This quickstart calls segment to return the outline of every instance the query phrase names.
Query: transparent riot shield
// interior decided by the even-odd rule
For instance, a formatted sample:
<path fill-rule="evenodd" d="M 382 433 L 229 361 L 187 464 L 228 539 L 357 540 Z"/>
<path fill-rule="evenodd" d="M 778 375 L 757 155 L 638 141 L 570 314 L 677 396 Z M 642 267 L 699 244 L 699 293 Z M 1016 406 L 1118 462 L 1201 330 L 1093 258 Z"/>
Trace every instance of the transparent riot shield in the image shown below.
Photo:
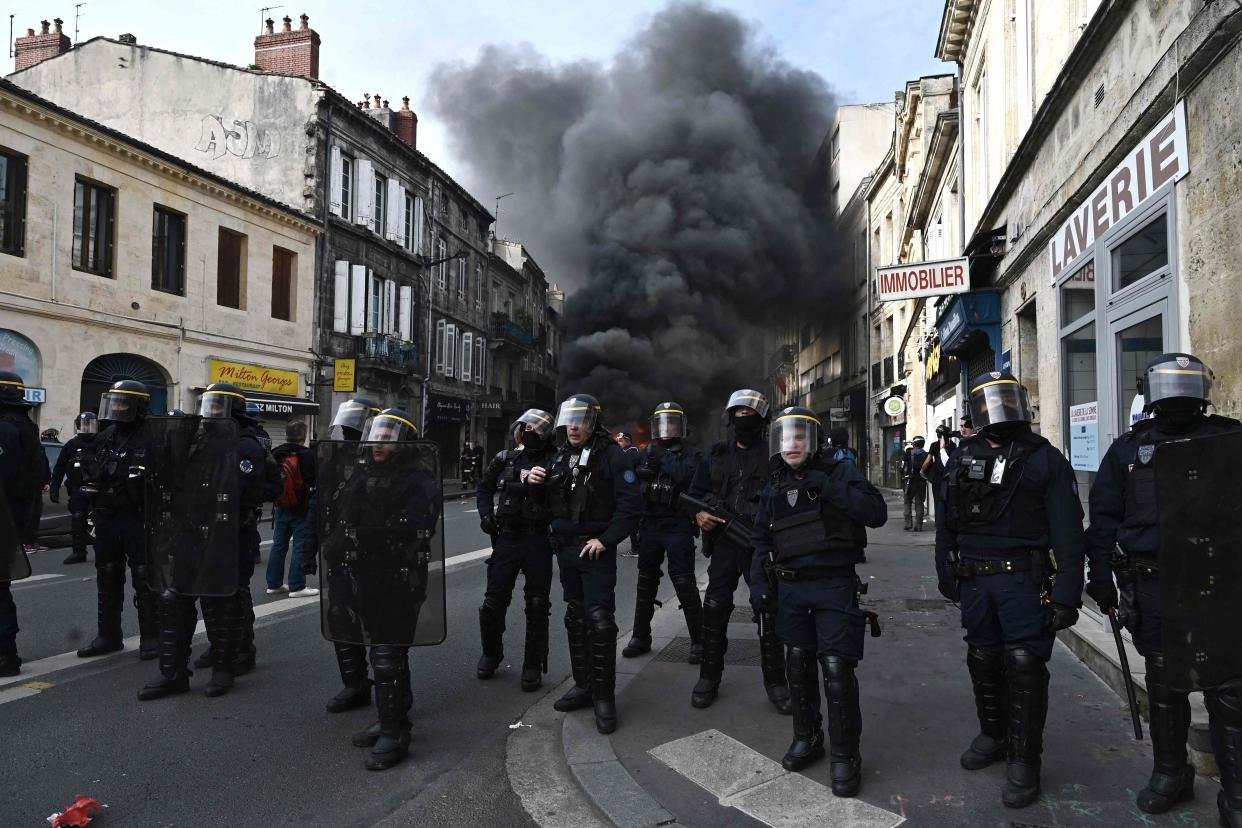
<path fill-rule="evenodd" d="M 6 496 L 1 486 L 0 489 L 0 583 L 15 581 L 29 577 L 33 573 L 23 545 Z"/>
<path fill-rule="evenodd" d="M 239 506 L 238 427 L 236 421 L 190 417 L 148 417 L 144 424 L 148 445 L 144 478 L 150 586 L 157 591 L 172 589 L 186 596 L 229 596 L 237 591 L 239 579 Z"/>
<path fill-rule="evenodd" d="M 364 645 L 421 646 L 441 644 L 446 636 L 446 612 L 441 478 L 438 451 L 434 443 L 421 441 L 385 443 L 321 442 L 317 445 L 317 475 L 318 497 L 317 536 L 319 544 L 322 634 L 331 641 Z"/>
<path fill-rule="evenodd" d="M 1242 592 L 1242 481 L 1237 472 L 1242 463 L 1242 431 L 1163 443 L 1156 447 L 1153 459 L 1158 507 L 1161 637 L 1172 687 L 1184 691 L 1208 689 L 1242 678 L 1242 637 L 1238 633 L 1238 599 Z"/>

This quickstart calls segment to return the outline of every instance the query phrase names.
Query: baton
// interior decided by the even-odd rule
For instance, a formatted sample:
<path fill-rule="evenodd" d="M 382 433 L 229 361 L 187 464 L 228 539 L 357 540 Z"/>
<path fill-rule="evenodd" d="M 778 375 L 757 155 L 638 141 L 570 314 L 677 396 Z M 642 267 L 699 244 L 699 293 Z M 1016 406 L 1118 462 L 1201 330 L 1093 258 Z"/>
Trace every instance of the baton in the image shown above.
<path fill-rule="evenodd" d="M 1130 670 L 1129 663 L 1121 633 L 1121 628 L 1117 620 L 1115 608 L 1108 610 L 1108 615 L 1117 649 L 1135 736 L 1135 740 L 1142 740 L 1143 736 L 1133 679 Z"/>

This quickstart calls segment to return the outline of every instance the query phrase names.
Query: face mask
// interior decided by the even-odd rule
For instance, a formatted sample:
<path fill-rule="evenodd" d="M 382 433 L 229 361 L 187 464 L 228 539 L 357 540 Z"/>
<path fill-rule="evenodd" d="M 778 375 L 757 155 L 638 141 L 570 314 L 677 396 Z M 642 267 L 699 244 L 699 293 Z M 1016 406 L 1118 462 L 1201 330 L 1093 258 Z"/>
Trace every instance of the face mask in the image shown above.
<path fill-rule="evenodd" d="M 534 450 L 542 448 L 545 443 L 544 438 L 536 432 L 532 431 L 523 431 L 521 435 L 521 444 L 526 448 Z"/>
<path fill-rule="evenodd" d="M 1017 436 L 1029 430 L 1030 426 L 1025 422 L 1004 422 L 989 426 L 987 429 L 987 436 L 999 442 L 1008 442 Z"/>
<path fill-rule="evenodd" d="M 761 433 L 763 426 L 763 422 L 760 417 L 752 415 L 745 417 L 735 417 L 733 420 L 733 425 L 736 437 L 739 442 L 745 445 L 754 441 Z"/>
<path fill-rule="evenodd" d="M 1184 429 L 1193 425 L 1202 410 L 1202 404 L 1197 400 L 1182 398 L 1174 398 L 1157 403 L 1153 406 L 1156 420 L 1161 426 L 1175 429 Z"/>

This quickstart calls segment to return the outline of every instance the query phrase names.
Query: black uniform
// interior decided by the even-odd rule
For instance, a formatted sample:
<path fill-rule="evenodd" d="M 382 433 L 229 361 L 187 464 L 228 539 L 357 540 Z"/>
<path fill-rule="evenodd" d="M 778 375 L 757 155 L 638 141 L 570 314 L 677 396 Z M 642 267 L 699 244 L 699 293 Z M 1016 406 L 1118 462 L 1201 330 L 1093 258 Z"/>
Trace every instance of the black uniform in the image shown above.
<path fill-rule="evenodd" d="M 903 492 L 904 508 L 904 526 L 905 530 L 922 531 L 926 506 L 927 480 L 921 475 L 921 469 L 928 453 L 921 447 L 913 447 L 905 452 L 903 456 L 902 472 L 904 480 Z"/>
<path fill-rule="evenodd" d="M 93 452 L 93 446 L 97 436 L 93 433 L 82 433 L 74 436 L 63 446 L 51 475 L 51 491 L 58 501 L 60 486 L 65 485 L 68 492 L 68 509 L 70 514 L 73 560 L 84 561 L 87 554 L 87 544 L 90 536 L 89 527 L 90 498 L 80 490 L 83 479 L 83 463 Z"/>
<path fill-rule="evenodd" d="M 39 457 L 42 453 L 37 426 L 30 420 L 25 405 L 3 404 L 0 408 L 0 483 L 15 533 L 20 533 L 22 526 L 20 516 L 28 514 L 42 487 Z M 0 676 L 17 674 L 21 663 L 16 646 L 16 637 L 19 631 L 16 609 L 11 593 L 9 581 L 0 581 Z M 5 543 L 11 543 L 13 554 L 21 554 L 18 538 L 8 538 Z M 9 550 L 2 550 L 0 554 L 8 554 Z"/>
<path fill-rule="evenodd" d="M 866 526 L 879 527 L 887 521 L 887 508 L 882 495 L 865 479 L 853 464 L 813 455 L 800 470 L 779 461 L 760 497 L 755 522 L 755 537 L 750 580 L 752 602 L 758 610 L 777 604 L 777 634 L 788 649 L 787 674 L 794 718 L 794 742 L 783 764 L 793 771 L 824 754 L 816 664 L 822 669 L 829 721 L 832 788 L 838 796 L 853 796 L 860 785 L 860 755 L 861 717 L 855 668 L 863 656 L 864 631 L 868 615 L 857 605 L 860 586 L 854 567 L 865 558 Z M 764 567 L 771 567 L 777 592 L 771 595 Z"/>
<path fill-rule="evenodd" d="M 948 461 L 957 452 L 957 441 L 946 436 L 931 443 L 927 453 L 931 460 L 931 464 L 927 468 L 925 476 L 933 498 L 935 512 L 934 519 L 937 528 L 943 520 L 945 509 L 945 492 L 946 488 L 945 473 Z"/>
<path fill-rule="evenodd" d="M 493 551 L 487 562 L 487 585 L 484 600 L 479 612 L 483 651 L 487 664 L 480 662 L 479 677 L 489 677 L 503 657 L 503 637 L 505 618 L 519 572 L 524 576 L 526 634 L 522 689 L 535 690 L 547 669 L 552 555 L 548 532 L 551 510 L 547 486 L 527 483 L 531 468 L 551 466 L 555 450 L 551 445 L 535 450 L 524 447 L 499 452 L 487 467 L 477 487 L 477 506 L 481 522 L 490 527 Z"/>
<path fill-rule="evenodd" d="M 562 711 L 595 704 L 598 730 L 609 732 L 615 728 L 615 652 L 617 629 L 615 621 L 616 547 L 631 533 L 641 514 L 641 498 L 637 477 L 621 448 L 600 428 L 581 446 L 561 445 L 553 464 L 553 519 L 550 526 L 553 549 L 557 556 L 566 609 L 565 616 L 575 687 L 557 704 Z M 596 560 L 579 554 L 590 539 L 598 539 L 605 548 Z"/>
<path fill-rule="evenodd" d="M 734 606 L 734 594 L 741 579 L 750 585 L 753 548 L 746 548 L 734 542 L 719 529 L 704 533 L 703 552 L 709 557 L 707 586 L 704 595 L 703 618 L 703 657 L 699 681 L 692 695 L 692 704 L 697 707 L 708 707 L 714 700 L 723 674 L 724 656 L 728 646 L 727 629 Z M 749 529 L 753 529 L 753 521 L 760 495 L 769 475 L 769 460 L 766 442 L 756 437 L 750 445 L 744 447 L 735 441 L 714 443 L 695 473 L 688 492 L 697 499 L 716 498 Z M 781 713 L 790 713 L 783 648 L 776 633 L 776 608 L 769 606 L 754 615 L 758 626 L 763 681 L 769 698 Z"/>
<path fill-rule="evenodd" d="M 667 447 L 656 441 L 640 453 L 634 467 L 642 483 L 643 512 L 640 524 L 635 614 L 632 640 L 623 653 L 628 658 L 651 650 L 651 624 L 664 561 L 667 555 L 669 575 L 682 609 L 692 644 L 691 663 L 698 663 L 701 653 L 702 606 L 695 575 L 694 522 L 680 504 L 679 493 L 689 490 L 694 475 L 703 462 L 703 452 L 678 442 Z"/>
<path fill-rule="evenodd" d="M 1127 433 L 1116 439 L 1103 459 L 1090 493 L 1090 525 L 1086 537 L 1094 555 L 1106 559 L 1118 546 L 1123 554 L 1115 559 L 1118 586 L 1121 590 L 1119 618 L 1131 632 L 1134 645 L 1145 659 L 1154 768 L 1149 786 L 1138 795 L 1139 808 L 1150 813 L 1160 813 L 1191 792 L 1195 772 L 1187 760 L 1186 746 L 1190 719 L 1189 696 L 1170 687 L 1161 638 L 1161 624 L 1158 517 L 1159 507 L 1156 497 L 1155 466 L 1160 454 L 1158 447 L 1164 441 L 1229 433 L 1242 428 L 1242 423 L 1228 417 L 1199 415 L 1181 427 L 1168 426 L 1157 417 L 1139 422 Z M 1223 790 L 1221 797 L 1222 825 L 1242 825 L 1242 688 L 1235 684 L 1204 691 L 1212 743 L 1221 772 Z"/>

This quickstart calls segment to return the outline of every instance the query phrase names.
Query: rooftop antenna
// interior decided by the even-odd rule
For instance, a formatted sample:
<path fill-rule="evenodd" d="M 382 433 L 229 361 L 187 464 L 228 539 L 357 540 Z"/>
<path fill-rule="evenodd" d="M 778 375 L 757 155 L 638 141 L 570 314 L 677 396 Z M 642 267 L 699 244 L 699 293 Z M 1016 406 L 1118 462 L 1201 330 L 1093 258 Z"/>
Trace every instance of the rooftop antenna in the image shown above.
<path fill-rule="evenodd" d="M 79 21 L 81 16 L 83 16 L 81 9 L 86 3 L 82 2 L 75 5 L 75 24 L 74 45 L 76 46 L 79 41 Z"/>
<path fill-rule="evenodd" d="M 15 15 L 10 13 L 10 26 L 9 49 L 9 57 L 12 58 L 14 57 L 13 46 L 13 24 Z"/>
<path fill-rule="evenodd" d="M 274 6 L 261 8 L 260 23 L 260 35 L 265 31 L 265 23 L 268 12 L 276 9 L 283 8 L 283 5 L 278 5 Z"/>
<path fill-rule="evenodd" d="M 498 240 L 500 239 L 499 230 L 499 221 L 500 211 L 499 202 L 505 198 L 513 195 L 516 193 L 511 192 L 495 197 L 495 209 L 494 214 L 495 228 L 494 232 L 495 236 Z"/>

